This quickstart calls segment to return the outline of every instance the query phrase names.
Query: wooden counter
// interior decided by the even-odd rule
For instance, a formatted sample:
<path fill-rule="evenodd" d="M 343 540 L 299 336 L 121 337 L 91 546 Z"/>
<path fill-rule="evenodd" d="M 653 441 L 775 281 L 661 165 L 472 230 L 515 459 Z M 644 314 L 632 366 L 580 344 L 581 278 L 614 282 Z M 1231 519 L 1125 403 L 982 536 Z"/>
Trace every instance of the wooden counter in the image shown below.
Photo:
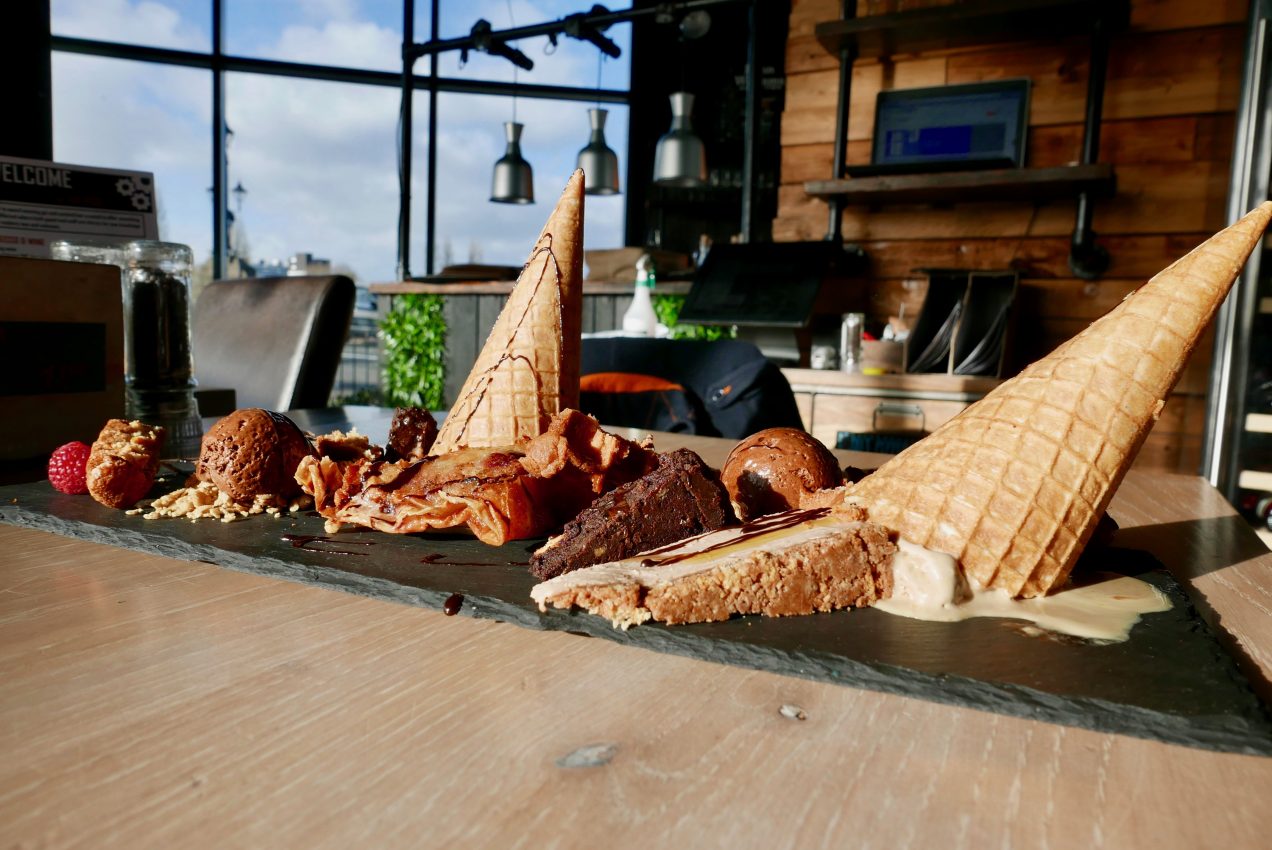
<path fill-rule="evenodd" d="M 414 281 L 379 283 L 368 285 L 371 293 L 391 296 L 407 294 L 474 295 L 508 295 L 512 290 L 516 281 L 506 280 L 491 281 L 472 281 L 443 283 Z M 628 282 L 583 281 L 583 296 L 631 296 L 633 284 Z M 689 281 L 658 282 L 655 290 L 657 294 L 686 295 L 693 283 Z"/>
<path fill-rule="evenodd" d="M 504 847 L 1081 848 L 1262 847 L 1272 829 L 1272 759 L 1215 753 L 1064 727 L 638 650 L 621 644 L 464 618 L 0 525 L 0 818 L 6 847 Z M 1272 557 L 1212 487 L 1197 477 L 1131 472 L 1113 504 L 1121 544 L 1151 550 L 1182 579 L 1235 646 L 1266 700 L 1272 675 Z M 719 465 L 732 442 L 689 437 L 682 441 Z M 782 706 L 798 707 L 804 720 L 782 715 Z M 861 466 L 875 459 L 840 453 Z"/>
<path fill-rule="evenodd" d="M 835 447 L 840 432 L 861 434 L 878 431 L 931 431 L 957 414 L 1001 383 L 999 379 L 983 377 L 942 374 L 901 374 L 867 375 L 829 370 L 798 369 L 788 368 L 782 370 L 792 388 L 806 429 L 830 448 Z"/>

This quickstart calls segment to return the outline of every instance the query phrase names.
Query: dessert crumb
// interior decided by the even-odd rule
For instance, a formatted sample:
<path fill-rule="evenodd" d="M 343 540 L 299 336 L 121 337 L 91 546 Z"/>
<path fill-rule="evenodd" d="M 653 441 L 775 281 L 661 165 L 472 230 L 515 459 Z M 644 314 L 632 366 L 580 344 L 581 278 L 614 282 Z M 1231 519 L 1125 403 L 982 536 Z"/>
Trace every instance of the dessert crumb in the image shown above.
<path fill-rule="evenodd" d="M 785 718 L 799 721 L 803 721 L 807 719 L 807 715 L 805 711 L 798 706 L 790 704 L 784 704 L 779 708 L 779 713 Z"/>

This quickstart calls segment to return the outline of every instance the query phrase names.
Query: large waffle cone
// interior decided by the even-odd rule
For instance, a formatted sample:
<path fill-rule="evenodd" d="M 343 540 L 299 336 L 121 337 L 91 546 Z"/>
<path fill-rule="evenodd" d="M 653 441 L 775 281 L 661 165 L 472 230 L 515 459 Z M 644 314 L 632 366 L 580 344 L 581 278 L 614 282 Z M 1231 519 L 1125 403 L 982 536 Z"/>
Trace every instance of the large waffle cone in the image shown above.
<path fill-rule="evenodd" d="M 983 586 L 1004 589 L 1015 596 L 1040 596 L 1064 582 L 1156 419 L 1202 333 L 1270 220 L 1272 203 L 1265 203 L 1167 268 L 1104 317 L 881 467 L 850 491 L 866 505 L 870 516 L 912 542 L 957 557 L 967 575 Z"/>
<path fill-rule="evenodd" d="M 560 410 L 578 405 L 582 307 L 583 211 L 583 172 L 575 171 L 542 231 L 517 282 L 439 432 L 430 453 L 437 455 L 463 447 L 509 446 L 522 437 L 537 437 Z"/>

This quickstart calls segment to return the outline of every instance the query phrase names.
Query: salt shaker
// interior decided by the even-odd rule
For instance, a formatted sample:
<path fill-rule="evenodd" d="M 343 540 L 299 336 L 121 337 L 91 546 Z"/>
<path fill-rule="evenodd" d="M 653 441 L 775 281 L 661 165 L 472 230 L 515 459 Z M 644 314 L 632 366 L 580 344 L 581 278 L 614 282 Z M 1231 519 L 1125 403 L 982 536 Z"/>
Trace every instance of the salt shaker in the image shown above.
<path fill-rule="evenodd" d="M 864 313 L 844 313 L 842 319 L 840 334 L 840 370 L 844 372 L 859 372 L 862 353 L 862 336 L 864 320 Z"/>
<path fill-rule="evenodd" d="M 127 265 L 123 288 L 126 404 L 126 416 L 166 428 L 164 456 L 174 458 L 193 458 L 198 456 L 203 426 L 194 393 L 195 385 L 191 348 L 191 285 L 192 252 L 187 245 L 155 241 L 136 241 L 127 245 Z"/>

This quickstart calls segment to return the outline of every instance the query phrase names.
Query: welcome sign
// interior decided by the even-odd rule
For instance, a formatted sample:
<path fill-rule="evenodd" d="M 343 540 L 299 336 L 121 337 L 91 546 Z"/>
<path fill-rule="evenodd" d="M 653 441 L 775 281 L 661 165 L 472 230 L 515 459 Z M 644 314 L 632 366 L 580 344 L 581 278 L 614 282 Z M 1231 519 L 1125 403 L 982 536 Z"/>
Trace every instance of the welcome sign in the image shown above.
<path fill-rule="evenodd" d="M 59 240 L 91 239 L 117 241 L 158 238 L 154 180 L 152 173 L 99 168 L 0 156 L 0 256 L 49 257 L 49 243 Z"/>

